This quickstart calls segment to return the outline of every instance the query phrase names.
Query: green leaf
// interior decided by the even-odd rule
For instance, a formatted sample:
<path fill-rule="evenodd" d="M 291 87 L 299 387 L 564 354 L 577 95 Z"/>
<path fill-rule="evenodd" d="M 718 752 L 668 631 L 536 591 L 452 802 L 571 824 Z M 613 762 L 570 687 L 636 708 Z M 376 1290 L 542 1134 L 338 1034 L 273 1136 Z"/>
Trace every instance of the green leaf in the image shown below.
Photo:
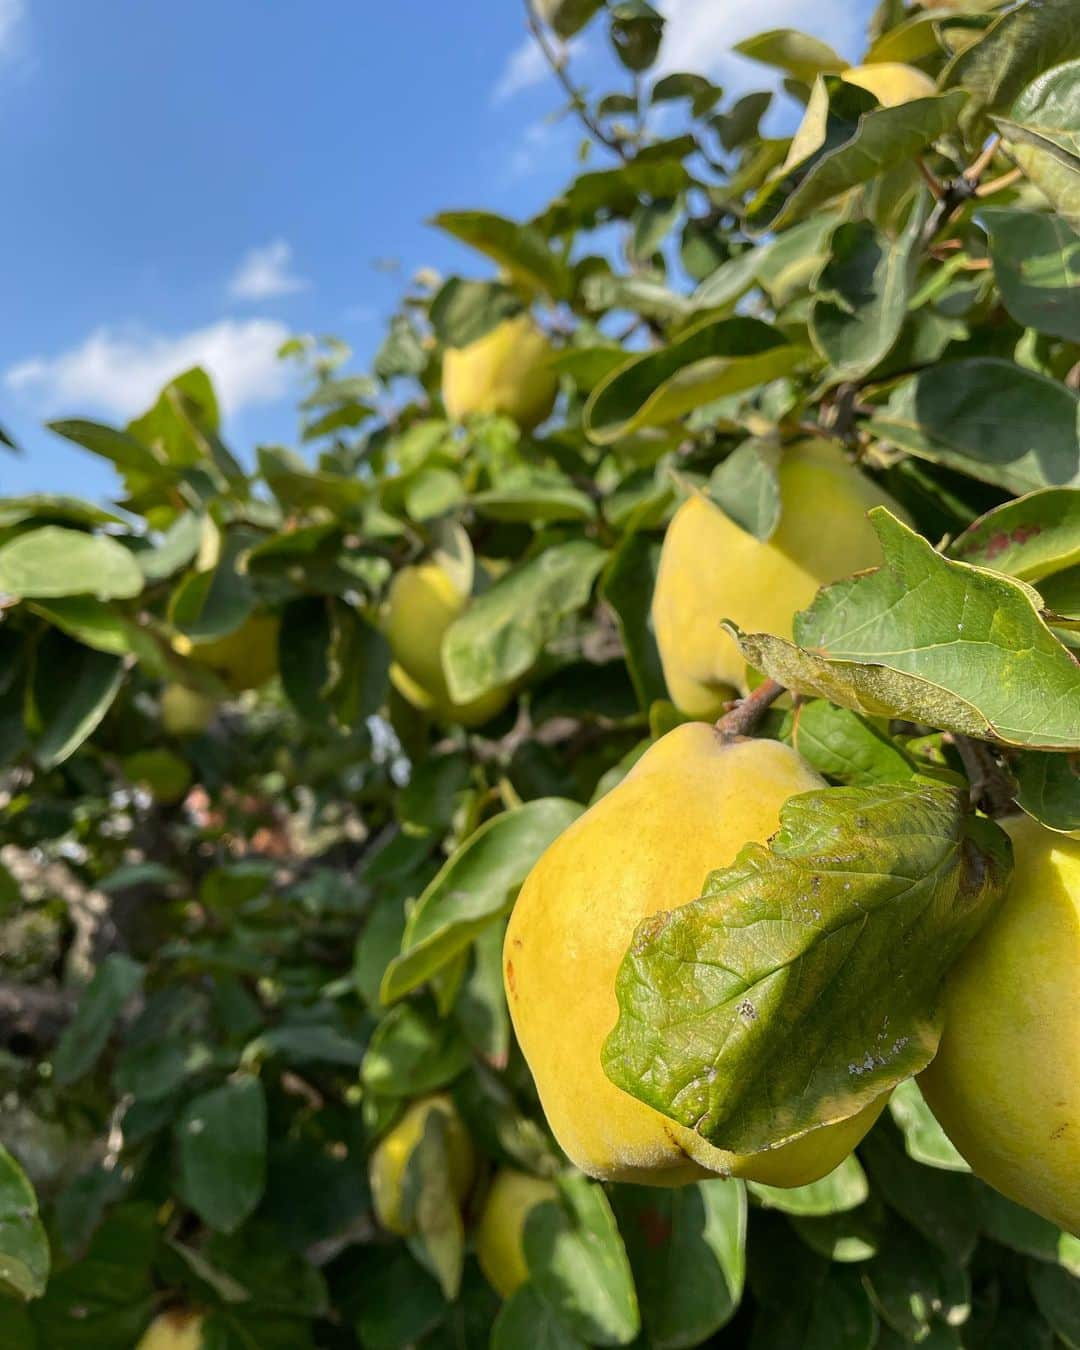
<path fill-rule="evenodd" d="M 924 1165 L 952 1171 L 969 1172 L 970 1167 L 946 1135 L 926 1104 L 916 1080 L 911 1079 L 897 1085 L 889 1101 L 889 1109 L 893 1119 L 903 1134 L 906 1151 L 911 1158 Z"/>
<path fill-rule="evenodd" d="M 906 317 L 909 295 L 918 261 L 917 249 L 926 215 L 927 193 L 920 192 L 910 207 L 905 222 L 893 238 L 868 221 L 842 223 L 832 235 L 832 255 L 816 279 L 810 310 L 809 332 L 816 349 L 831 366 L 830 380 L 858 380 L 875 368 L 893 348 Z"/>
<path fill-rule="evenodd" d="M 642 533 L 632 531 L 626 533 L 611 557 L 601 584 L 602 597 L 614 611 L 618 621 L 627 666 L 640 707 L 645 712 L 656 700 L 666 697 L 666 685 L 655 638 L 651 627 L 650 610 L 661 546 Z"/>
<path fill-rule="evenodd" d="M 19 1164 L 4 1147 L 0 1144 L 0 1288 L 24 1300 L 39 1298 L 44 1292 L 50 1265 L 50 1251 L 44 1227 L 39 1218 L 37 1200 L 34 1190 Z"/>
<path fill-rule="evenodd" d="M 110 1034 L 125 1005 L 141 988 L 144 972 L 142 966 L 120 953 L 111 953 L 106 956 L 81 995 L 75 1016 L 62 1035 L 53 1059 L 54 1077 L 59 1084 L 67 1085 L 83 1077 L 94 1065 L 104 1049 Z"/>
<path fill-rule="evenodd" d="M 795 644 L 766 634 L 749 636 L 732 629 L 747 661 L 791 689 L 822 698 L 870 716 L 890 716 L 1023 748 L 1080 749 L 1080 731 L 1075 712 L 1080 694 L 1080 667 L 1041 619 L 1041 598 L 1025 583 L 943 557 L 882 507 L 869 513 L 881 541 L 885 565 L 876 571 L 824 588 L 810 607 L 795 617 Z"/>
<path fill-rule="evenodd" d="M 464 280 L 458 277 L 450 277 L 431 302 L 429 317 L 436 336 L 445 346 L 462 347 L 476 341 L 503 321 L 521 312 L 522 306 L 521 298 L 510 288 L 500 283 Z"/>
<path fill-rule="evenodd" d="M 784 71 L 805 84 L 811 84 L 819 74 L 838 73 L 846 69 L 849 63 L 826 43 L 816 37 L 792 29 L 772 29 L 735 44 L 733 50 L 750 59 Z"/>
<path fill-rule="evenodd" d="M 1026 581 L 1037 583 L 1047 576 L 1080 563 L 1080 487 L 1043 489 L 1002 504 L 979 518 L 952 542 L 948 550 L 950 556 L 961 561 L 1003 572 Z"/>
<path fill-rule="evenodd" d="M 546 1303 L 531 1285 L 527 1284 L 518 1288 L 502 1307 L 492 1329 L 491 1350 L 587 1350 L 586 1342 L 580 1339 L 558 1316 L 554 1309 Z"/>
<path fill-rule="evenodd" d="M 279 666 L 282 686 L 292 705 L 301 716 L 314 726 L 326 726 L 331 720 L 327 694 L 334 674 L 331 652 L 333 629 L 330 609 L 325 597 L 306 597 L 289 602 L 282 614 L 282 639 L 279 643 Z"/>
<path fill-rule="evenodd" d="M 596 12 L 601 8 L 602 0 L 537 0 L 536 7 L 537 11 L 543 19 L 561 39 L 565 40 L 573 36 L 587 25 Z"/>
<path fill-rule="evenodd" d="M 245 1075 L 197 1097 L 187 1105 L 176 1126 L 183 1196 L 209 1227 L 232 1233 L 253 1212 L 262 1197 L 266 1176 L 267 1116 L 265 1092 L 259 1079 Z"/>
<path fill-rule="evenodd" d="M 673 1189 L 630 1186 L 615 1187 L 613 1194 L 614 1207 L 633 1271 L 645 1332 L 655 1350 L 678 1350 L 699 1345 L 731 1320 L 741 1301 L 745 1272 L 746 1196 L 740 1182 L 716 1180 Z"/>
<path fill-rule="evenodd" d="M 583 812 L 581 804 L 555 797 L 532 801 L 484 822 L 450 858 L 421 895 L 410 913 L 402 943 L 402 952 L 387 966 L 379 993 L 383 1003 L 392 1003 L 412 991 L 446 966 L 472 943 L 478 932 L 509 908 L 515 893 L 541 852 Z"/>
<path fill-rule="evenodd" d="M 994 119 L 1016 163 L 1075 231 L 1080 229 L 1080 60 L 1073 60 L 1054 68 L 1036 80 L 1020 95 L 1007 118 L 1000 116 Z M 1070 54 L 1080 51 L 1080 40 L 1076 40 Z"/>
<path fill-rule="evenodd" d="M 475 493 L 470 499 L 473 506 L 481 515 L 500 521 L 534 523 L 553 521 L 589 521 L 595 518 L 596 508 L 589 495 L 573 485 L 570 479 L 557 471 L 520 467 L 502 476 L 492 488 Z"/>
<path fill-rule="evenodd" d="M 787 1214 L 805 1217 L 820 1217 L 849 1211 L 861 1205 L 869 1195 L 866 1177 L 854 1154 L 851 1154 L 829 1174 L 815 1182 L 800 1187 L 778 1188 L 755 1182 L 747 1182 L 750 1193 L 763 1207 L 776 1209 Z"/>
<path fill-rule="evenodd" d="M 878 724 L 847 709 L 838 707 L 825 700 L 818 699 L 802 703 L 791 720 L 790 742 L 803 759 L 823 775 L 849 786 L 861 786 L 911 779 L 916 772 L 914 763 L 891 737 Z"/>
<path fill-rule="evenodd" d="M 940 1250 L 949 1261 L 962 1264 L 967 1262 L 978 1240 L 979 1220 L 976 1212 L 977 1182 L 969 1175 L 921 1166 L 906 1154 L 895 1131 L 882 1128 L 882 1121 L 860 1145 L 860 1155 L 876 1192 L 902 1217 Z"/>
<path fill-rule="evenodd" d="M 953 129 L 967 96 L 961 91 L 915 99 L 898 106 L 872 108 L 861 115 L 851 134 L 837 145 L 819 145 L 803 162 L 779 168 L 750 204 L 746 221 L 755 233 L 774 231 L 805 218 L 835 197 L 897 165 L 908 162 L 938 138 Z"/>
<path fill-rule="evenodd" d="M 998 17 L 979 40 L 959 52 L 942 73 L 940 83 L 943 88 L 959 87 L 969 92 L 970 100 L 960 119 L 964 132 L 974 139 L 978 134 L 980 121 L 986 113 L 1005 109 L 1037 75 L 1054 65 L 1080 55 L 1080 14 L 1072 0 L 1026 0 Z"/>
<path fill-rule="evenodd" d="M 588 399 L 583 416 L 586 432 L 597 444 L 610 444 L 643 427 L 664 425 L 715 399 L 763 384 L 790 372 L 806 359 L 805 349 L 792 345 L 783 333 L 760 320 L 739 316 L 703 321 L 660 350 L 633 357 L 598 384 Z"/>
<path fill-rule="evenodd" d="M 142 647 L 144 640 L 152 643 L 152 639 L 144 638 L 136 624 L 110 604 L 87 594 L 30 603 L 33 610 L 79 643 L 98 651 L 117 656 L 126 655 Z"/>
<path fill-rule="evenodd" d="M 1002 830 L 967 813 L 965 792 L 918 781 L 867 788 L 826 788 L 790 799 L 781 811 L 781 828 L 768 845 L 748 844 L 731 866 L 710 875 L 702 898 L 641 923 L 615 983 L 621 1016 L 603 1049 L 603 1068 L 615 1084 L 724 1149 L 745 1153 L 771 1148 L 827 1123 L 848 1118 L 931 1061 L 940 1038 L 940 981 L 983 921 L 1009 878 L 1010 852 Z"/>
<path fill-rule="evenodd" d="M 1080 343 L 1080 304 L 1076 299 L 1080 275 L 1080 235 L 1063 220 L 1054 215 L 1017 208 L 982 208 L 977 217 L 987 230 L 995 276 L 1006 308 L 1018 324 Z M 1075 78 L 1080 80 L 1080 63 L 1077 63 Z"/>
<path fill-rule="evenodd" d="M 712 471 L 708 485 L 708 495 L 740 527 L 760 540 L 768 541 L 779 523 L 781 506 L 778 472 L 780 448 L 770 442 L 750 438 L 740 445 Z"/>
<path fill-rule="evenodd" d="M 885 1322 L 911 1343 L 927 1343 L 935 1321 L 953 1323 L 965 1320 L 971 1301 L 970 1279 L 961 1266 L 949 1260 L 942 1260 L 941 1253 L 907 1225 L 894 1221 L 884 1230 L 876 1257 L 865 1267 L 864 1280 L 876 1308 Z"/>
<path fill-rule="evenodd" d="M 357 1301 L 356 1326 L 363 1350 L 403 1350 L 420 1342 L 440 1322 L 446 1307 L 435 1281 L 400 1243 L 387 1247 L 371 1246 L 364 1260 L 365 1278 L 361 1298 Z"/>
<path fill-rule="evenodd" d="M 295 454 L 279 447 L 260 446 L 257 453 L 259 472 L 281 505 L 288 510 L 306 510 L 322 508 L 335 514 L 347 517 L 364 502 L 370 491 L 368 484 L 361 479 L 327 471 L 313 471 Z"/>
<path fill-rule="evenodd" d="M 1080 1280 L 1062 1267 L 1040 1261 L 1030 1261 L 1027 1268 L 1029 1288 L 1042 1315 L 1070 1350 L 1080 1348 Z"/>
<path fill-rule="evenodd" d="M 513 280 L 529 294 L 539 291 L 555 299 L 563 299 L 569 292 L 569 280 L 565 264 L 551 252 L 542 233 L 531 224 L 521 224 L 489 212 L 475 211 L 442 212 L 433 217 L 431 223 L 492 259 L 508 271 Z"/>
<path fill-rule="evenodd" d="M 674 198 L 689 187 L 693 181 L 680 157 L 652 158 L 640 152 L 633 160 L 618 167 L 580 175 L 535 223 L 544 232 L 551 235 L 567 233 L 578 227 L 591 228 L 602 219 L 630 216 L 640 204 L 642 196 L 660 200 Z"/>
<path fill-rule="evenodd" d="M 829 1260 L 844 1263 L 865 1262 L 876 1253 L 879 1243 L 878 1224 L 873 1220 L 874 1207 L 867 1206 L 824 1216 L 790 1216 L 790 1222 L 800 1238 L 810 1249 Z"/>
<path fill-rule="evenodd" d="M 587 603 L 595 579 L 608 556 L 604 549 L 588 540 L 572 540 L 552 547 L 508 572 L 473 601 L 448 630 L 443 640 L 442 659 L 450 693 L 455 702 L 468 702 L 496 688 L 507 685 L 530 669 L 548 641 L 555 635 L 563 619 Z"/>
<path fill-rule="evenodd" d="M 625 1345 L 634 1340 L 641 1326 L 633 1279 L 625 1249 L 603 1188 L 579 1174 L 566 1174 L 559 1181 L 564 1203 L 545 1202 L 532 1208 L 525 1221 L 523 1243 L 531 1280 L 544 1300 L 554 1308 L 559 1318 L 590 1344 L 601 1346 Z"/>
<path fill-rule="evenodd" d="M 1064 832 L 1080 831 L 1080 755 L 1027 752 L 1017 758 L 1012 765 L 1018 786 L 1017 803 L 1026 811 L 1051 829 Z"/>
<path fill-rule="evenodd" d="M 91 594 L 102 600 L 134 597 L 143 590 L 144 580 L 134 555 L 111 537 L 87 534 L 83 531 L 48 525 L 21 534 L 0 547 L 0 591 L 21 598 L 46 598 Z"/>
<path fill-rule="evenodd" d="M 458 1076 L 470 1061 L 470 1050 L 452 1021 L 436 1019 L 416 1004 L 402 1003 L 392 1008 L 379 1024 L 371 1040 L 362 1065 L 361 1078 L 367 1088 L 382 1095 L 411 1097 L 443 1086 Z"/>
<path fill-rule="evenodd" d="M 658 54 L 663 33 L 664 19 L 646 0 L 620 0 L 609 6 L 609 36 L 617 57 L 626 69 L 639 73 L 652 65 Z"/>
<path fill-rule="evenodd" d="M 751 1343 L 755 1350 L 868 1350 L 877 1343 L 878 1320 L 858 1271 L 828 1262 L 801 1243 L 788 1225 L 778 1224 L 761 1232 L 762 1242 L 750 1246 L 750 1281 L 757 1303 Z"/>
<path fill-rule="evenodd" d="M 461 1212 L 450 1179 L 450 1152 L 446 1119 L 442 1112 L 432 1111 L 427 1116 L 423 1133 L 408 1158 L 403 1179 L 402 1220 L 417 1233 L 410 1245 L 436 1277 L 445 1298 L 452 1303 L 457 1297 L 460 1289 L 465 1255 L 465 1236 Z"/>
<path fill-rule="evenodd" d="M 166 476 L 169 472 L 162 460 L 140 440 L 126 432 L 87 420 L 70 419 L 46 423 L 48 429 L 94 453 L 109 460 L 122 470 L 134 471 L 151 477 Z"/>

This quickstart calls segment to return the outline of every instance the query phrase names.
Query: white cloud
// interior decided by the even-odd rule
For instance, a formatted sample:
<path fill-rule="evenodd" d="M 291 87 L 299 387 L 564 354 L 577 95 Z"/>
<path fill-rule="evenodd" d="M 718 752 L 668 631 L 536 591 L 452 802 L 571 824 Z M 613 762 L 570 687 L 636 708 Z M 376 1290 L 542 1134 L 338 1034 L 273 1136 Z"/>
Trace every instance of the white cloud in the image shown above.
<path fill-rule="evenodd" d="M 656 73 L 686 70 L 724 78 L 732 90 L 756 83 L 758 87 L 768 82 L 769 70 L 731 53 L 732 44 L 767 29 L 788 27 L 816 35 L 835 47 L 842 54 L 853 58 L 860 50 L 865 38 L 867 6 L 851 0 L 819 0 L 809 7 L 804 0 L 759 0 L 752 4 L 737 4 L 722 0 L 662 0 L 660 7 L 667 21 Z"/>
<path fill-rule="evenodd" d="M 14 47 L 18 30 L 24 15 L 24 0 L 0 0 L 0 56 L 7 56 Z"/>
<path fill-rule="evenodd" d="M 286 393 L 291 379 L 286 365 L 277 359 L 277 350 L 291 331 L 280 321 L 262 318 L 242 320 L 228 319 L 176 337 L 133 330 L 118 332 L 102 327 L 91 333 L 82 344 L 54 357 L 33 357 L 6 370 L 3 383 L 14 391 L 28 393 L 48 414 L 92 409 L 127 417 L 143 410 L 170 379 L 194 365 L 203 365 L 212 377 L 224 410 L 231 413 L 247 405 L 271 401 Z"/>
<path fill-rule="evenodd" d="M 291 272 L 293 249 L 286 240 L 279 238 L 264 246 L 251 249 L 242 261 L 229 283 L 229 293 L 233 298 L 256 301 L 296 293 L 309 287 L 307 281 Z"/>
<path fill-rule="evenodd" d="M 527 36 L 523 41 L 508 57 L 492 91 L 492 103 L 498 104 L 527 89 L 542 83 L 551 73 L 548 63 L 539 45 L 531 36 Z M 560 45 L 560 49 L 567 60 L 582 56 L 586 46 L 584 38 L 576 38 L 564 46 Z"/>

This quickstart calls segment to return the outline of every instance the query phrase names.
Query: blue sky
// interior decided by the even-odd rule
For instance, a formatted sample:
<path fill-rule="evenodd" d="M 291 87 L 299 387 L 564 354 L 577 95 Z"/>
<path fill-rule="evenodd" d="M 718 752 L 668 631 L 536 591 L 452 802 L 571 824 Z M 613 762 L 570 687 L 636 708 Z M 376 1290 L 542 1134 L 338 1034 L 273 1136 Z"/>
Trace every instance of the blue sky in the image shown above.
<path fill-rule="evenodd" d="M 227 440 L 245 459 L 256 442 L 293 442 L 295 388 L 272 352 L 290 332 L 337 333 L 354 347 L 359 365 L 370 359 L 401 288 L 419 265 L 484 274 L 484 263 L 423 223 L 439 208 L 482 207 L 523 218 L 542 206 L 573 173 L 579 129 L 551 119 L 560 97 L 528 47 L 518 0 L 401 0 L 392 6 L 363 0 L 187 0 L 182 6 L 149 0 L 0 0 L 0 171 L 7 190 L 0 231 L 6 281 L 0 347 L 0 421 L 28 451 L 19 459 L 0 453 L 0 495 L 52 490 L 105 498 L 116 485 L 110 467 L 39 429 L 47 417 L 82 415 L 123 423 L 171 375 L 199 359 L 214 373 L 227 405 Z M 852 57 L 873 0 L 756 0 L 667 0 L 664 68 L 704 70 L 733 90 L 763 86 L 768 73 L 725 54 L 732 41 L 772 25 L 815 31 Z M 599 28 L 574 53 L 575 72 L 608 90 L 611 63 Z"/>

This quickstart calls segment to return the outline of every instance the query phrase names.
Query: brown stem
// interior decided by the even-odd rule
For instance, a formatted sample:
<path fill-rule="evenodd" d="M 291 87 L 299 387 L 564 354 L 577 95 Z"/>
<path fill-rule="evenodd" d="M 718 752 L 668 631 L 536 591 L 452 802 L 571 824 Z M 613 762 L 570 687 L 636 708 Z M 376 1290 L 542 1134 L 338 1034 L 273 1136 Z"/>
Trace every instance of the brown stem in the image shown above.
<path fill-rule="evenodd" d="M 994 818 L 1010 814 L 1015 810 L 1015 786 L 1006 768 L 999 762 L 991 745 L 984 741 L 955 733 L 951 738 L 963 763 L 971 785 L 970 794 L 972 804 Z"/>
<path fill-rule="evenodd" d="M 724 740 L 734 740 L 747 735 L 753 731 L 770 705 L 785 692 L 785 687 L 771 679 L 766 679 L 749 695 L 733 703 L 716 723 L 716 730 Z"/>
<path fill-rule="evenodd" d="M 569 98 L 574 110 L 583 124 L 596 141 L 614 153 L 626 163 L 630 157 L 623 141 L 606 133 L 589 113 L 584 94 L 573 83 L 566 68 L 566 58 L 554 49 L 534 6 L 533 0 L 525 0 L 527 24 L 552 72 Z"/>
<path fill-rule="evenodd" d="M 1012 185 L 1023 177 L 1023 171 L 1018 167 L 1010 170 L 984 184 L 980 185 L 976 190 L 976 196 L 980 198 L 987 197 Z"/>

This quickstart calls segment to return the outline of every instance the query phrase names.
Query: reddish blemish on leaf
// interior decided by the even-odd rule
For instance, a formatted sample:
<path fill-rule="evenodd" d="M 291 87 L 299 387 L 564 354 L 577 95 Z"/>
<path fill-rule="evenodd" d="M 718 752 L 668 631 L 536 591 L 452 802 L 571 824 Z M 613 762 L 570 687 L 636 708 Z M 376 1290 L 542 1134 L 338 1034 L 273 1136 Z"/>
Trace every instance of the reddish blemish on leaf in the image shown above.
<path fill-rule="evenodd" d="M 1038 536 L 1042 531 L 1042 526 L 1035 524 L 1019 525 L 1011 531 L 1000 531 L 988 537 L 982 550 L 983 555 L 987 561 L 992 561 L 1012 546 L 1019 546 Z"/>

